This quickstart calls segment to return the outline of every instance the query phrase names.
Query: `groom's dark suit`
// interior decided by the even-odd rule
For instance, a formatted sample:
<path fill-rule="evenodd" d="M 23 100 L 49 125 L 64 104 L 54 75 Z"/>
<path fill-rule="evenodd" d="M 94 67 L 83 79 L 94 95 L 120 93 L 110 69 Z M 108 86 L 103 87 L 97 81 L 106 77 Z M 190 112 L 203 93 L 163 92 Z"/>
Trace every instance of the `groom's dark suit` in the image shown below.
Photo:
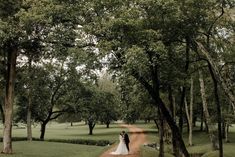
<path fill-rule="evenodd" d="M 124 139 L 126 146 L 129 152 L 129 144 L 130 142 L 129 137 L 127 133 L 124 133 Z"/>

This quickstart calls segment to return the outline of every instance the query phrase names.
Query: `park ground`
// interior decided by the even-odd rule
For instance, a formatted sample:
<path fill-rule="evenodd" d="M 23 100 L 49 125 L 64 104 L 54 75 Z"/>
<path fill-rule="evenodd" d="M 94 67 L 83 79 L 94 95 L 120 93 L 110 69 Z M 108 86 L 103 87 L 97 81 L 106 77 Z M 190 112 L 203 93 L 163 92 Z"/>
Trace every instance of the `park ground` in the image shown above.
<path fill-rule="evenodd" d="M 64 123 L 60 124 L 56 123 L 50 123 L 47 128 L 45 137 L 45 141 L 34 141 L 30 142 L 26 141 L 13 141 L 13 149 L 14 153 L 11 157 L 75 157 L 110 157 L 109 152 L 113 151 L 115 147 L 118 142 L 118 134 L 123 130 L 129 133 L 132 142 L 130 147 L 132 152 L 126 157 L 150 157 L 157 156 L 158 152 L 156 149 L 144 146 L 145 143 L 153 143 L 158 141 L 157 134 L 157 129 L 153 123 L 146 124 L 142 123 L 138 123 L 134 125 L 126 125 L 114 124 L 110 125 L 110 128 L 107 128 L 103 125 L 97 125 L 94 130 L 94 135 L 88 135 L 88 127 L 82 123 L 76 123 L 72 126 L 68 123 Z M 188 147 L 189 153 L 199 153 L 204 154 L 203 157 L 217 157 L 217 151 L 211 151 L 211 148 L 208 135 L 206 133 L 195 130 L 193 138 L 194 146 Z M 230 143 L 224 143 L 224 157 L 235 157 L 235 127 L 232 127 L 230 131 Z M 60 141 L 67 140 L 65 141 L 74 140 L 86 140 L 97 141 L 106 140 L 113 144 L 103 146 L 76 144 L 63 143 L 57 141 Z M 23 125 L 13 126 L 13 137 L 18 138 L 26 137 L 26 129 Z M 40 127 L 36 125 L 33 129 L 33 137 L 38 138 L 40 134 Z M 165 152 L 170 152 L 170 146 L 166 144 L 165 148 Z M 9 157 L 9 155 L 0 154 L 0 157 Z M 185 141 L 187 141 L 187 133 L 184 136 Z M 166 157 L 172 157 L 170 154 L 166 153 Z M 0 143 L 0 147 L 2 148 L 2 143 Z M 58 142 L 48 142 L 50 141 L 56 141 Z"/>
<path fill-rule="evenodd" d="M 140 157 L 140 149 L 141 145 L 145 144 L 146 142 L 147 144 L 146 134 L 145 136 L 144 130 L 133 125 L 120 125 L 121 127 L 126 128 L 128 129 L 130 134 L 131 134 L 130 139 L 130 151 L 128 155 L 124 155 L 127 157 Z M 115 151 L 116 147 L 116 145 L 114 146 L 108 150 L 103 153 L 100 157 L 113 157 L 113 155 L 109 154 L 113 151 Z"/>

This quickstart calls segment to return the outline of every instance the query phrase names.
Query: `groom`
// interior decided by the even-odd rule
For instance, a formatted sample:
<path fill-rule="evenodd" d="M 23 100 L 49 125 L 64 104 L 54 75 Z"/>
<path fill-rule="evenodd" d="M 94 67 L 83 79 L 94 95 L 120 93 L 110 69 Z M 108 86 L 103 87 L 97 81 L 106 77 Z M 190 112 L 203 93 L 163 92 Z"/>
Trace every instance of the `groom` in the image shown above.
<path fill-rule="evenodd" d="M 125 143 L 128 151 L 129 153 L 129 144 L 130 142 L 129 137 L 127 133 L 124 132 L 126 131 L 122 131 L 124 138 Z"/>

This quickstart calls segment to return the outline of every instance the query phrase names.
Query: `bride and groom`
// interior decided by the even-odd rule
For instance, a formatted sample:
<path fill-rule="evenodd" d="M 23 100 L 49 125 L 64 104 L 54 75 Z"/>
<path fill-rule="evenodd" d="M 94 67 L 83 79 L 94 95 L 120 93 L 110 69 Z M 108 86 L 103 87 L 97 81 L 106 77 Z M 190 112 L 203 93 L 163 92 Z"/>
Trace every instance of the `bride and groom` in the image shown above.
<path fill-rule="evenodd" d="M 129 152 L 129 144 L 130 142 L 129 137 L 127 133 L 124 132 L 126 131 L 122 131 L 119 136 L 119 143 L 117 148 L 116 151 L 112 152 L 111 153 L 111 154 L 116 155 L 127 155 Z"/>

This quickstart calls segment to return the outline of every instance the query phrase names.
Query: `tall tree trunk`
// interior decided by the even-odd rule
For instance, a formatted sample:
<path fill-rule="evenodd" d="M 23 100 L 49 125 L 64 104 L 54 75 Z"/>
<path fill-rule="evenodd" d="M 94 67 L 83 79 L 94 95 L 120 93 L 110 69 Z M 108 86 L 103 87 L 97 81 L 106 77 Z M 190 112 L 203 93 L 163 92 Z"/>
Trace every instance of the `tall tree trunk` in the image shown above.
<path fill-rule="evenodd" d="M 179 108 L 179 122 L 178 126 L 179 124 L 179 130 L 181 135 L 183 132 L 183 118 L 184 116 L 183 111 L 184 101 L 186 89 L 187 88 L 183 87 L 181 92 L 181 96 Z"/>
<path fill-rule="evenodd" d="M 189 142 L 189 146 L 192 146 L 193 145 L 192 140 L 192 136 L 193 120 L 193 79 L 191 76 L 191 81 L 190 96 L 190 106 L 188 110 L 188 106 L 187 101 L 185 96 L 185 108 L 188 121 L 189 125 L 189 136 L 188 138 Z"/>
<path fill-rule="evenodd" d="M 12 128 L 13 110 L 14 92 L 15 79 L 16 75 L 16 66 L 17 50 L 15 47 L 8 52 L 8 56 L 7 75 L 6 86 L 5 105 L 5 118 L 3 134 L 3 149 L 2 153 L 4 153 L 8 154 L 12 153 Z"/>
<path fill-rule="evenodd" d="M 171 115 L 173 118 L 175 122 L 176 109 L 175 108 L 175 99 L 172 93 L 172 89 L 170 85 L 168 88 L 168 101 L 169 99 L 170 109 Z M 173 154 L 177 157 L 179 156 L 179 150 L 177 142 L 175 139 L 173 132 L 172 134 L 171 139 L 173 150 Z"/>
<path fill-rule="evenodd" d="M 28 84 L 28 101 L 27 116 L 27 137 L 28 141 L 32 141 L 32 131 L 31 116 L 32 110 L 31 112 L 32 104 L 32 79 L 33 79 L 32 76 L 32 61 L 30 57 L 29 56 L 28 67 L 28 73 L 29 77 Z"/>
<path fill-rule="evenodd" d="M 175 157 L 179 157 L 180 155 L 178 143 L 175 139 L 176 139 L 175 135 L 172 131 L 172 143 L 173 149 L 173 153 Z"/>
<path fill-rule="evenodd" d="M 193 92 L 194 88 L 193 78 L 191 76 L 191 81 L 190 96 L 190 106 L 189 121 L 189 145 L 192 146 L 193 144 L 192 139 L 193 125 L 193 106 L 194 96 Z"/>
<path fill-rule="evenodd" d="M 190 156 L 187 150 L 178 127 L 177 126 L 174 120 L 170 114 L 165 104 L 160 97 L 159 92 L 159 88 L 151 88 L 148 83 L 147 83 L 140 77 L 134 73 L 134 77 L 142 83 L 148 91 L 151 96 L 155 101 L 155 106 L 160 108 L 162 113 L 163 114 L 165 119 L 170 127 L 174 137 L 174 140 L 176 140 L 179 148 L 182 153 L 185 156 L 183 157 L 188 157 Z M 154 89 L 156 90 L 153 90 Z"/>
<path fill-rule="evenodd" d="M 203 106 L 203 110 L 205 121 L 205 123 L 208 127 L 208 132 L 210 136 L 210 139 L 212 143 L 212 149 L 214 150 L 218 150 L 218 139 L 216 135 L 216 129 L 212 123 L 210 117 L 207 105 L 206 94 L 204 82 L 203 75 L 201 70 L 199 70 L 199 75 L 200 89 L 202 101 Z"/>
<path fill-rule="evenodd" d="M 184 101 L 186 90 L 185 83 L 186 85 L 186 76 L 184 79 L 184 84 L 182 88 L 182 90 L 180 102 L 179 118 L 179 126 L 180 132 L 182 135 L 183 131 L 183 119 L 184 115 L 183 111 L 184 107 Z M 190 45 L 190 41 L 188 37 L 186 37 L 186 42 L 185 57 L 185 62 L 184 73 L 187 74 L 188 72 L 189 65 L 189 61 Z"/>
<path fill-rule="evenodd" d="M 223 157 L 223 148 L 222 133 L 221 120 L 222 122 L 221 117 L 221 109 L 219 97 L 218 92 L 218 84 L 214 73 L 210 64 L 208 64 L 210 73 L 213 81 L 214 87 L 214 92 L 216 104 L 217 110 L 217 115 L 218 131 L 219 147 L 219 157 Z"/>
<path fill-rule="evenodd" d="M 184 157 L 189 157 L 189 154 L 187 150 L 181 135 L 178 128 L 170 114 L 167 109 L 165 105 L 161 99 L 162 98 L 157 98 L 157 103 L 161 109 L 161 111 L 165 118 L 172 131 L 174 137 L 177 142 L 181 152 L 184 154 Z"/>
<path fill-rule="evenodd" d="M 233 86 L 229 85 L 228 84 L 229 81 L 226 81 L 226 79 L 222 77 L 222 76 L 218 67 L 217 66 L 217 65 L 213 59 L 210 55 L 208 51 L 209 48 L 206 49 L 201 43 L 197 42 L 197 44 L 202 53 L 207 59 L 214 73 L 215 77 L 216 77 L 218 82 L 220 83 L 223 90 L 224 90 L 225 94 L 227 97 L 229 101 L 233 108 L 234 113 L 235 111 L 235 97 L 233 92 L 232 87 Z"/>
<path fill-rule="evenodd" d="M 184 157 L 188 157 L 190 156 L 187 150 L 178 127 L 177 126 L 173 118 L 167 108 L 165 104 L 162 100 L 160 96 L 160 83 L 158 71 L 158 67 L 156 65 L 152 64 L 151 68 L 152 84 L 151 86 L 139 73 L 134 70 L 132 72 L 132 76 L 136 78 L 146 89 L 149 93 L 155 102 L 154 104 L 155 106 L 160 108 L 161 112 L 164 116 L 164 118 L 167 122 L 170 127 L 174 137 L 177 142 L 181 152 L 183 153 Z M 150 60 L 152 63 L 151 56 L 149 56 Z"/>

